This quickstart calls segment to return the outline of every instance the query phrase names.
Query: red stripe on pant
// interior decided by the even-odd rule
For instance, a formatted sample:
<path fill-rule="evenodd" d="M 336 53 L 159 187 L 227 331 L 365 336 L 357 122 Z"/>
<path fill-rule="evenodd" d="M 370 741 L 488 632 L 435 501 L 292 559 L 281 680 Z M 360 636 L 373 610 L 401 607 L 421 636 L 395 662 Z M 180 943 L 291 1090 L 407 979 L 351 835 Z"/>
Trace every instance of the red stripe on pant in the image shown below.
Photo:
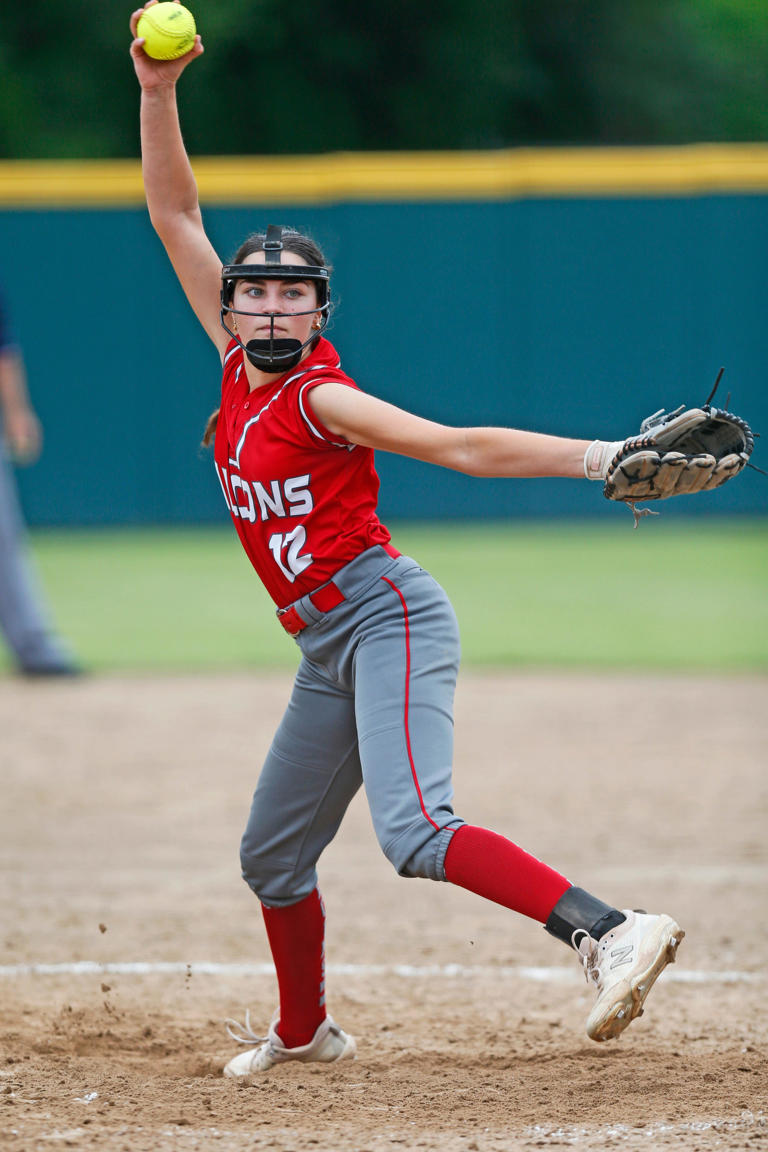
<path fill-rule="evenodd" d="M 397 595 L 402 605 L 404 623 L 406 658 L 405 686 L 404 701 L 404 726 L 407 751 L 412 777 L 422 813 L 426 820 L 439 832 L 439 827 L 429 815 L 425 807 L 413 757 L 412 750 L 409 723 L 410 686 L 411 659 L 410 642 L 410 628 L 407 604 L 401 592 L 392 581 L 385 577 L 380 578 L 389 585 Z"/>

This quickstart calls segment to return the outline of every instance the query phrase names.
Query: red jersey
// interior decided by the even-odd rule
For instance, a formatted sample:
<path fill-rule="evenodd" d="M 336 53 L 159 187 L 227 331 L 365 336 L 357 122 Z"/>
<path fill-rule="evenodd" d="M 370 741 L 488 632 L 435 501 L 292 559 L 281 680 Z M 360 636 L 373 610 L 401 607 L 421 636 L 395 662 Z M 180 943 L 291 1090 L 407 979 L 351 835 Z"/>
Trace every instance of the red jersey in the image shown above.
<path fill-rule="evenodd" d="M 356 389 L 357 385 L 341 370 L 339 357 L 328 341 L 322 338 L 309 356 L 274 382 L 251 391 L 244 367 L 244 352 L 233 339 L 224 357 L 221 405 L 215 437 L 215 465 L 224 496 L 243 547 L 276 606 L 284 607 L 330 580 L 339 569 L 369 547 L 389 542 L 391 536 L 376 514 L 379 485 L 372 449 L 356 445 L 326 429 L 311 409 L 311 388 L 329 380 Z"/>

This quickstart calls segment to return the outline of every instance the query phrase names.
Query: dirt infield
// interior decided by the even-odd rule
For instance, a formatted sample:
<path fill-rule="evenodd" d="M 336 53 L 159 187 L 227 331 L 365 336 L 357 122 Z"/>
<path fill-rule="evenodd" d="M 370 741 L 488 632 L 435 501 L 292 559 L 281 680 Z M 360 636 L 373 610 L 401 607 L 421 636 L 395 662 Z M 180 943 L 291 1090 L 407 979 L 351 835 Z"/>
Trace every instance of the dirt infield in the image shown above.
<path fill-rule="evenodd" d="M 321 884 L 328 911 L 328 995 L 331 1012 L 358 1040 L 358 1061 L 336 1067 L 279 1067 L 250 1088 L 222 1079 L 221 1067 L 234 1052 L 222 1021 L 249 1008 L 254 1027 L 266 1026 L 275 1006 L 275 985 L 256 902 L 239 877 L 238 842 L 261 757 L 288 695 L 286 677 L 96 678 L 68 684 L 0 681 L 1 851 L 4 896 L 0 950 L 0 1148 L 16 1152 L 68 1147 L 113 1152 L 276 1150 L 360 1152 L 392 1148 L 477 1152 L 569 1146 L 684 1149 L 768 1147 L 768 935 L 765 930 L 768 871 L 768 679 L 624 678 L 534 674 L 499 677 L 463 673 L 457 699 L 456 808 L 466 818 L 505 833 L 608 901 L 673 913 L 688 932 L 677 959 L 650 995 L 646 1012 L 618 1042 L 594 1045 L 582 1030 L 592 998 L 574 956 L 534 924 L 448 885 L 398 879 L 378 851 L 362 795 L 321 863 Z"/>

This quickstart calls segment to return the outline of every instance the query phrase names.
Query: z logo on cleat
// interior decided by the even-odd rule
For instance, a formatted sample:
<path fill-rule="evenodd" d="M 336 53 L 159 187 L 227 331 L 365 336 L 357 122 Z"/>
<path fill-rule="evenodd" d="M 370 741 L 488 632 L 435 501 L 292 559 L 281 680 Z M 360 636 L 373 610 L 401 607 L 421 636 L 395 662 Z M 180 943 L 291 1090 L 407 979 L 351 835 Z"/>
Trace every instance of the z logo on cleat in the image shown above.
<path fill-rule="evenodd" d="M 631 958 L 633 950 L 632 944 L 627 946 L 616 948 L 611 953 L 611 957 L 614 958 L 610 966 L 613 969 L 624 964 L 631 962 Z"/>

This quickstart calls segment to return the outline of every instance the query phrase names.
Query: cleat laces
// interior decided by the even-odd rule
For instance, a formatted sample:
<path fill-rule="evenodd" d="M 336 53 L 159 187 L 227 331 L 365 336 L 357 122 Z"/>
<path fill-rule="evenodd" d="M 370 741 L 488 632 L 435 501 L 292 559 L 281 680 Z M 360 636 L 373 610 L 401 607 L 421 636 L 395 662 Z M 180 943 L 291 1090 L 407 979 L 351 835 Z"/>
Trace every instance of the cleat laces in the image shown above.
<path fill-rule="evenodd" d="M 226 1030 L 229 1036 L 238 1043 L 251 1046 L 270 1042 L 269 1036 L 260 1036 L 254 1032 L 250 1024 L 250 1017 L 249 1010 L 246 1010 L 244 1024 L 230 1018 L 225 1019 Z"/>
<path fill-rule="evenodd" d="M 583 967 L 587 984 L 593 981 L 599 991 L 602 991 L 602 975 L 598 961 L 598 949 L 596 944 L 584 929 L 577 929 L 572 933 L 571 940 L 572 946 L 576 952 Z M 577 936 L 580 938 L 577 943 Z"/>

